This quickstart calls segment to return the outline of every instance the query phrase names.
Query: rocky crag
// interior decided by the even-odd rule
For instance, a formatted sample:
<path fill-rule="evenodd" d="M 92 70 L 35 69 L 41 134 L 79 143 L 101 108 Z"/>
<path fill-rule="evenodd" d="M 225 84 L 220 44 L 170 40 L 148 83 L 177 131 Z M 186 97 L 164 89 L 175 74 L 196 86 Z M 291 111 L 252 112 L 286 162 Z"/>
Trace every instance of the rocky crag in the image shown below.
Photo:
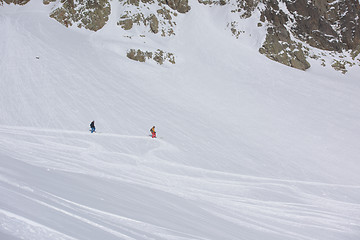
<path fill-rule="evenodd" d="M 325 66 L 329 65 L 345 74 L 349 67 L 360 66 L 360 8 L 358 0 L 264 0 L 197 0 L 203 7 L 222 8 L 229 9 L 229 22 L 224 25 L 235 38 L 249 37 L 254 32 L 264 32 L 264 39 L 258 47 L 260 53 L 273 60 L 294 68 L 305 70 L 309 68 L 313 59 Z M 121 10 L 116 24 L 127 32 L 131 32 L 134 28 L 143 29 L 151 34 L 156 34 L 166 38 L 176 35 L 176 26 L 182 23 L 177 20 L 179 15 L 188 13 L 191 9 L 188 0 L 43 0 L 44 5 L 52 4 L 52 10 L 49 16 L 67 27 L 75 26 L 93 31 L 97 31 L 103 28 L 108 22 L 112 4 L 119 5 Z M 161 65 L 165 62 L 175 63 L 175 54 L 158 49 L 150 52 L 137 49 L 128 49 L 125 54 L 132 60 L 141 61 L 151 58 Z M 0 0 L 0 4 L 26 4 L 31 0 Z M 241 23 L 250 19 L 256 25 L 245 28 Z"/>
<path fill-rule="evenodd" d="M 360 8 L 358 0 L 294 0 L 290 1 L 276 0 L 226 0 L 228 1 L 204 1 L 208 4 L 223 6 L 228 5 L 232 6 L 232 12 L 234 21 L 230 24 L 231 31 L 235 37 L 239 37 L 247 32 L 237 27 L 240 21 L 250 18 L 255 18 L 258 22 L 257 27 L 266 31 L 266 36 L 262 45 L 258 51 L 271 59 L 286 65 L 303 70 L 305 70 L 310 67 L 309 58 L 315 59 L 321 61 L 322 65 L 330 64 L 335 69 L 346 73 L 346 68 L 357 65 L 360 66 L 359 54 L 360 50 Z M 352 59 L 352 61 L 344 60 L 345 59 Z"/>

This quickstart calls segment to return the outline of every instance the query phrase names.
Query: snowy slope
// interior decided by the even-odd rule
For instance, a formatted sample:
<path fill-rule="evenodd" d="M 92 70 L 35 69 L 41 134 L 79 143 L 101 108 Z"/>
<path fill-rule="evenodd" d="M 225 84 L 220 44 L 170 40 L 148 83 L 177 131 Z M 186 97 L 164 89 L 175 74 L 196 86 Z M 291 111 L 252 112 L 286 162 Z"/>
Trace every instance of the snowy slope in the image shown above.
<path fill-rule="evenodd" d="M 0 7 L 0 188 L 0 239 L 165 239 L 199 239 L 216 240 L 287 239 L 356 240 L 360 238 L 360 126 L 359 122 L 360 98 L 359 70 L 354 68 L 345 76 L 331 69 L 313 67 L 304 73 L 270 61 L 260 54 L 248 39 L 236 40 L 221 26 L 223 11 L 191 4 L 192 11 L 179 17 L 177 37 L 164 38 L 149 35 L 144 39 L 125 39 L 123 30 L 110 23 L 96 33 L 73 28 L 67 29 L 48 17 L 49 9 L 36 0 L 23 7 L 10 6 Z M 160 66 L 153 62 L 139 63 L 127 59 L 124 53 L 134 46 L 152 49 L 160 48 L 176 53 L 177 64 Z M 156 125 L 159 139 L 150 139 L 148 129 Z M 88 124 L 94 119 L 98 134 L 88 133 Z"/>

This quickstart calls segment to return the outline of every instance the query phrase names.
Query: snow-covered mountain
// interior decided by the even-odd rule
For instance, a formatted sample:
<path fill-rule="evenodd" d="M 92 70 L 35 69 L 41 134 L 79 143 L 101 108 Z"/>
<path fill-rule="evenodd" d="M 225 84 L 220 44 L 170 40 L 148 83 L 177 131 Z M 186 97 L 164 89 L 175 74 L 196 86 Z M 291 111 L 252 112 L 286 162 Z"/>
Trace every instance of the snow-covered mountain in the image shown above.
<path fill-rule="evenodd" d="M 310 33 L 301 42 L 324 59 L 326 66 L 321 66 L 323 60 L 306 58 L 311 67 L 303 71 L 280 64 L 259 53 L 269 35 L 269 27 L 277 28 L 265 14 L 265 21 L 258 25 L 263 9 L 269 9 L 263 1 L 252 5 L 249 1 L 241 3 L 251 6 L 249 12 L 235 10 L 233 2 L 163 1 L 16 1 L 16 5 L 4 0 L 0 9 L 0 239 L 95 239 L 177 240 L 181 239 L 218 240 L 261 239 L 284 240 L 357 240 L 360 236 L 360 123 L 360 99 L 359 66 L 349 67 L 346 74 L 336 71 L 327 62 L 350 53 L 350 48 L 338 55 L 334 51 L 312 46 Z M 104 25 L 95 31 L 91 30 L 95 16 L 104 16 Z M 290 2 L 279 4 L 279 10 L 298 18 L 291 9 Z M 298 24 L 290 29 L 287 21 L 283 25 L 295 43 Z M 149 130 L 155 124 L 159 138 L 148 137 Z M 91 135 L 87 128 L 93 119 L 98 132 Z M 62 15 L 66 19 L 68 28 L 58 22 Z M 339 6 L 346 1 L 333 1 Z M 272 1 L 274 10 L 278 1 Z"/>
<path fill-rule="evenodd" d="M 290 1 L 276 0 L 272 1 L 252 0 L 198 0 L 203 9 L 214 7 L 214 11 L 206 12 L 221 12 L 221 16 L 214 15 L 213 18 L 222 25 L 219 30 L 227 29 L 229 33 L 219 31 L 214 34 L 232 34 L 236 39 L 246 39 L 263 54 L 273 60 L 298 69 L 305 70 L 312 66 L 308 59 L 314 59 L 323 66 L 330 66 L 339 71 L 346 73 L 350 67 L 360 67 L 360 5 L 358 0 L 322 0 L 314 1 L 298 0 Z M 67 27 L 75 26 L 93 31 L 101 30 L 106 24 L 117 25 L 125 30 L 121 37 L 149 39 L 149 33 L 160 35 L 165 38 L 176 37 L 180 29 L 185 26 L 180 15 L 188 15 L 192 14 L 191 6 L 187 0 L 73 0 L 69 1 L 43 0 L 43 4 L 51 6 L 49 10 L 49 16 Z M 156 49 L 146 50 L 150 46 L 144 42 L 138 49 L 130 48 L 124 53 L 131 59 L 143 62 L 147 59 L 152 59 L 161 64 L 166 60 L 175 65 L 176 55 L 181 53 L 164 52 L 163 49 Z M 15 4 L 26 5 L 30 0 L 1 0 L 2 4 Z M 206 23 L 201 27 L 206 27 L 211 23 Z M 191 26 L 199 24 L 195 21 Z"/>

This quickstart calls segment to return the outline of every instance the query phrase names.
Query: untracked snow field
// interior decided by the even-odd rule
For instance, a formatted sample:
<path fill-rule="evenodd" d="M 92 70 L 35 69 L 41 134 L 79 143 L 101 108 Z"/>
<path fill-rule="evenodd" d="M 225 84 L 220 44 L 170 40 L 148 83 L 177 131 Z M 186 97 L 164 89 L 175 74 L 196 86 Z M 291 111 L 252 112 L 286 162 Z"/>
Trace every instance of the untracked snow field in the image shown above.
<path fill-rule="evenodd" d="M 127 32 L 116 26 L 118 3 L 112 2 L 112 14 L 108 25 L 96 33 L 74 27 L 66 28 L 47 16 L 52 5 L 43 6 L 41 1 L 32 1 L 27 6 L 0 5 L 0 239 L 55 240 L 280 240 L 360 240 L 360 69 L 354 67 L 345 75 L 311 61 L 313 67 L 305 72 L 289 68 L 269 60 L 259 54 L 255 45 L 247 37 L 236 39 L 223 27 L 225 20 L 223 10 L 205 7 L 194 2 L 190 12 L 178 18 L 176 36 L 165 38 L 147 33 L 143 38 L 135 30 Z M 160 49 L 176 54 L 176 64 L 159 65 L 154 62 L 139 63 L 127 59 L 126 52 L 129 48 Z M 151 139 L 148 131 L 154 124 L 159 138 Z M 88 125 L 94 119 L 98 132 L 90 134 Z"/>

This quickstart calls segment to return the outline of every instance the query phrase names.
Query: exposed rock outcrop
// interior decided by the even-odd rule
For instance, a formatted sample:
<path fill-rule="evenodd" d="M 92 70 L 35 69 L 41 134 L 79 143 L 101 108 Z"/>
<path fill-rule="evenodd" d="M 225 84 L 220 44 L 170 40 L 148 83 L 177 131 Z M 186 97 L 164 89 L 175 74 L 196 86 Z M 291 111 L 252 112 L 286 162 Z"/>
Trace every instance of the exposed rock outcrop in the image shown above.
<path fill-rule="evenodd" d="M 175 35 L 174 26 L 175 28 L 176 24 L 174 18 L 178 16 L 178 13 L 184 13 L 190 10 L 190 7 L 187 0 L 173 0 L 169 1 L 163 0 L 158 0 L 158 4 L 153 0 L 128 0 L 123 2 L 124 9 L 117 24 L 125 30 L 129 30 L 136 26 L 143 26 L 147 28 L 149 32 L 156 34 L 160 33 L 160 35 L 164 37 L 168 36 Z M 153 9 L 156 8 L 156 11 L 141 11 L 141 9 Z M 136 5 L 136 8 L 132 7 Z"/>
<path fill-rule="evenodd" d="M 89 0 L 85 1 L 81 0 L 62 0 L 61 5 L 54 10 L 49 16 L 53 18 L 59 22 L 67 27 L 71 26 L 75 23 L 79 28 L 83 27 L 90 30 L 95 31 L 99 30 L 105 25 L 108 20 L 111 11 L 110 4 L 108 0 Z"/>
<path fill-rule="evenodd" d="M 322 57 L 315 54 L 310 54 L 311 48 L 329 51 L 335 54 L 329 55 L 334 58 L 331 65 L 336 69 L 342 69 L 342 67 L 338 67 L 340 62 L 345 66 L 351 66 L 355 64 L 341 61 L 341 58 L 344 51 L 350 52 L 355 62 L 355 57 L 359 55 L 360 35 L 360 8 L 358 0 L 310 0 L 294 0 L 290 1 L 280 0 L 227 0 L 226 4 L 233 6 L 232 14 L 243 19 L 260 16 L 257 26 L 266 28 L 266 37 L 264 42 L 259 51 L 271 59 L 292 67 L 304 70 L 311 67 L 307 60 L 309 57 L 318 59 Z M 246 31 L 239 28 L 238 20 L 229 23 L 228 27 L 236 38 Z M 201 3 L 219 5 L 220 1 L 212 0 L 197 0 Z"/>
<path fill-rule="evenodd" d="M 151 14 L 149 18 L 146 20 L 149 21 L 151 31 L 156 34 L 157 33 L 159 32 L 159 22 L 157 18 L 154 14 Z"/>
<path fill-rule="evenodd" d="M 0 3 L 3 4 L 4 2 L 8 4 L 14 3 L 13 4 L 23 5 L 27 4 L 30 0 L 1 0 Z"/>
<path fill-rule="evenodd" d="M 356 48 L 360 43 L 360 29 L 359 12 L 360 14 L 359 2 L 356 0 L 336 1 L 332 0 L 319 0 L 310 2 L 305 0 L 299 0 L 295 1 L 286 1 L 287 7 L 292 14 L 295 23 L 291 29 L 298 38 L 306 42 L 310 45 L 317 48 L 325 50 L 341 52 L 343 50 L 350 50 Z"/>
<path fill-rule="evenodd" d="M 175 64 L 175 58 L 174 54 L 170 53 L 167 53 L 159 49 L 154 52 L 142 51 L 139 48 L 138 50 L 134 49 L 130 49 L 127 53 L 127 57 L 130 59 L 141 62 L 145 62 L 147 59 L 151 59 L 161 65 L 165 63 L 166 61 L 170 63 Z"/>
<path fill-rule="evenodd" d="M 260 17 L 263 21 L 267 21 L 270 25 L 267 29 L 267 33 L 265 41 L 262 46 L 259 50 L 259 52 L 274 60 L 286 65 L 303 70 L 305 70 L 311 66 L 306 59 L 300 43 L 297 43 L 291 39 L 291 34 L 286 27 L 287 22 L 289 21 L 289 17 L 274 1 L 270 1 L 263 11 L 261 13 L 261 17 Z M 253 9 L 254 5 L 251 5 L 251 9 Z M 242 16 L 247 17 L 247 14 Z"/>
<path fill-rule="evenodd" d="M 276 61 L 289 66 L 299 69 L 304 70 L 309 69 L 310 65 L 307 61 L 302 49 L 302 45 L 291 40 L 290 35 L 283 26 L 277 28 L 273 27 L 267 29 L 268 33 L 262 47 L 259 50 L 260 53 L 265 55 L 269 58 Z"/>
<path fill-rule="evenodd" d="M 56 0 L 43 0 L 43 4 L 46 5 L 50 4 L 52 2 L 56 2 Z"/>
<path fill-rule="evenodd" d="M 188 0 L 159 0 L 159 2 L 167 5 L 172 9 L 178 11 L 180 13 L 185 13 L 189 11 L 190 9 L 190 7 L 188 3 Z"/>

